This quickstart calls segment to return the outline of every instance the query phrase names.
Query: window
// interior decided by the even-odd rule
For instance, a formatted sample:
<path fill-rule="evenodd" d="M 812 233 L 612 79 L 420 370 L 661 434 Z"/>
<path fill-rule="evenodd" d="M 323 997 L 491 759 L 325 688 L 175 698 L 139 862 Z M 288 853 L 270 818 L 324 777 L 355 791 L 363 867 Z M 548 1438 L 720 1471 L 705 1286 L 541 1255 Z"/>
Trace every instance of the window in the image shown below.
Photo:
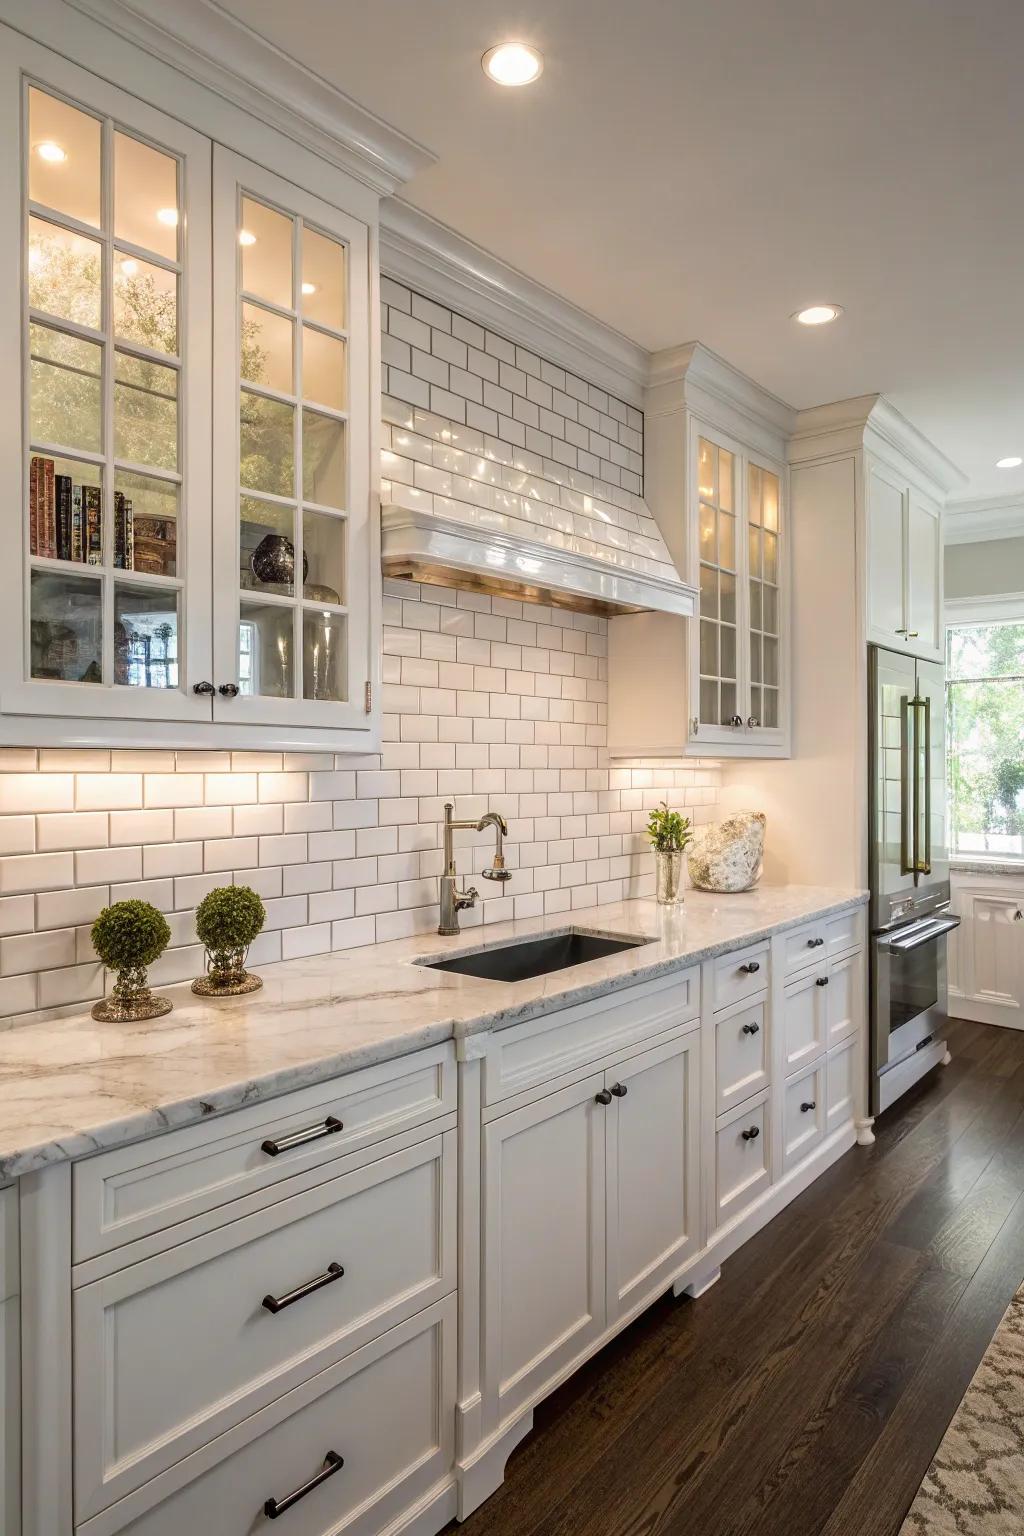
<path fill-rule="evenodd" d="M 1024 859 L 1024 621 L 949 625 L 947 629 L 947 737 L 950 839 L 951 852 Z"/>

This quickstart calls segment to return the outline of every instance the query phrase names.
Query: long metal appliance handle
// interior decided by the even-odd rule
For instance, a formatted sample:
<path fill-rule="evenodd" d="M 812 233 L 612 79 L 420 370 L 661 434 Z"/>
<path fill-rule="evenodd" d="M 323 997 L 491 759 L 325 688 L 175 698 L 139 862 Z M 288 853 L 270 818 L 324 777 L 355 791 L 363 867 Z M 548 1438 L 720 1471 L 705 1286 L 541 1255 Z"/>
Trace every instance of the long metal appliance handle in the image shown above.
<path fill-rule="evenodd" d="M 961 919 L 957 916 L 950 916 L 939 919 L 923 920 L 921 924 L 913 924 L 914 931 L 902 938 L 894 937 L 888 939 L 888 948 L 903 952 L 911 951 L 947 934 L 960 925 Z"/>
<path fill-rule="evenodd" d="M 924 723 L 924 754 L 921 768 L 924 790 L 924 858 L 919 864 L 920 871 L 925 874 L 932 873 L 931 856 L 931 698 L 926 697 L 919 703 L 923 709 Z"/>
<path fill-rule="evenodd" d="M 911 800 L 910 775 L 911 740 L 911 701 L 903 695 L 900 706 L 901 741 L 900 748 L 901 780 L 901 837 L 900 867 L 902 875 L 914 872 L 910 842 L 913 811 Z"/>

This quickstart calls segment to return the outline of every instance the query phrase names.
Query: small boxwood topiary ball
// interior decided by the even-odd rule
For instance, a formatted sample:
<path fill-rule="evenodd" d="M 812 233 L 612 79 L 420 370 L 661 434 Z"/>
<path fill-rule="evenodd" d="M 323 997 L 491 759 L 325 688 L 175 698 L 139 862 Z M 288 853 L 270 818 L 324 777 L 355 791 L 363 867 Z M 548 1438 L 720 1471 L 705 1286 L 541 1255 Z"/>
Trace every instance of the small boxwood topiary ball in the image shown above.
<path fill-rule="evenodd" d="M 196 930 L 200 941 L 211 954 L 246 949 L 262 930 L 266 916 L 264 905 L 257 893 L 248 886 L 231 886 L 214 889 L 200 902 L 196 911 Z"/>
<path fill-rule="evenodd" d="M 139 900 L 125 900 L 104 908 L 92 924 L 91 935 L 94 948 L 99 958 L 109 969 L 117 971 L 147 966 L 156 961 L 170 942 L 171 932 L 163 915 L 149 903 Z"/>

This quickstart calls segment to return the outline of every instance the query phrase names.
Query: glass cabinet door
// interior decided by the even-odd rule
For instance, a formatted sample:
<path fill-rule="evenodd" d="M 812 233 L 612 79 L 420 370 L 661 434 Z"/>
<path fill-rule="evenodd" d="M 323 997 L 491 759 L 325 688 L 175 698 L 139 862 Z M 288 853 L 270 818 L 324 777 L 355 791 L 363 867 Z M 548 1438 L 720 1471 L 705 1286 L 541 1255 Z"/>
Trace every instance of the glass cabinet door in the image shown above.
<path fill-rule="evenodd" d="M 780 727 L 781 564 L 780 555 L 780 482 L 778 475 L 752 461 L 748 466 L 747 524 L 748 543 L 750 695 L 748 726 L 752 729 L 776 730 Z"/>
<path fill-rule="evenodd" d="M 369 611 L 369 495 L 367 250 L 365 225 L 219 147 L 215 152 L 215 300 L 218 326 L 217 439 L 226 451 L 218 474 L 217 575 L 215 591 L 217 718 L 253 723 L 262 720 L 328 727 L 365 722 Z"/>
<path fill-rule="evenodd" d="M 740 550 L 737 534 L 735 454 L 704 436 L 698 439 L 699 662 L 698 717 L 700 726 L 724 726 L 734 728 L 738 723 L 738 625 L 737 602 Z"/>
<path fill-rule="evenodd" d="M 209 569 L 209 457 L 195 420 L 209 420 L 210 142 L 59 59 L 46 55 L 45 73 L 24 81 L 22 106 L 23 274 L 25 436 L 20 529 L 7 551 L 22 550 L 25 598 L 23 631 L 7 649 L 5 707 L 28 713 L 170 720 L 211 719 L 210 699 L 192 688 L 209 673 L 211 640 L 208 580 L 192 580 Z"/>

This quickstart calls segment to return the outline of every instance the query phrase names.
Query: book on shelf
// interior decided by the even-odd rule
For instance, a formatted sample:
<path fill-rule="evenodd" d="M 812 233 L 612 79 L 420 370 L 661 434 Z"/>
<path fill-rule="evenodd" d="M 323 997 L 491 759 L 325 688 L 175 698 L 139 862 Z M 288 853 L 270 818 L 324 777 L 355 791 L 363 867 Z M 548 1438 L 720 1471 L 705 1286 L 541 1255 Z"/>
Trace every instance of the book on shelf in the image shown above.
<path fill-rule="evenodd" d="M 56 472 L 55 460 L 34 454 L 30 461 L 29 488 L 29 525 L 31 554 L 44 558 L 97 565 L 102 564 L 102 502 L 100 486 L 76 483 L 71 475 Z"/>
<path fill-rule="evenodd" d="M 59 474 L 55 476 L 56 494 L 56 557 L 61 560 L 71 560 L 72 553 L 72 478 L 68 475 Z"/>
<path fill-rule="evenodd" d="M 53 559 L 56 553 L 56 513 L 55 468 L 53 460 L 47 458 L 43 463 L 43 477 L 44 481 L 43 504 L 42 554 Z"/>
<path fill-rule="evenodd" d="M 96 486 L 84 486 L 83 491 L 85 557 L 88 564 L 95 565 L 102 565 L 102 512 L 100 488 Z"/>
<path fill-rule="evenodd" d="M 134 551 L 133 508 L 132 499 L 120 491 L 115 491 L 114 502 L 114 552 L 113 564 L 115 568 L 130 570 L 134 568 Z"/>
<path fill-rule="evenodd" d="M 71 496 L 71 548 L 70 559 L 82 564 L 84 557 L 83 514 L 83 486 L 72 483 Z"/>

